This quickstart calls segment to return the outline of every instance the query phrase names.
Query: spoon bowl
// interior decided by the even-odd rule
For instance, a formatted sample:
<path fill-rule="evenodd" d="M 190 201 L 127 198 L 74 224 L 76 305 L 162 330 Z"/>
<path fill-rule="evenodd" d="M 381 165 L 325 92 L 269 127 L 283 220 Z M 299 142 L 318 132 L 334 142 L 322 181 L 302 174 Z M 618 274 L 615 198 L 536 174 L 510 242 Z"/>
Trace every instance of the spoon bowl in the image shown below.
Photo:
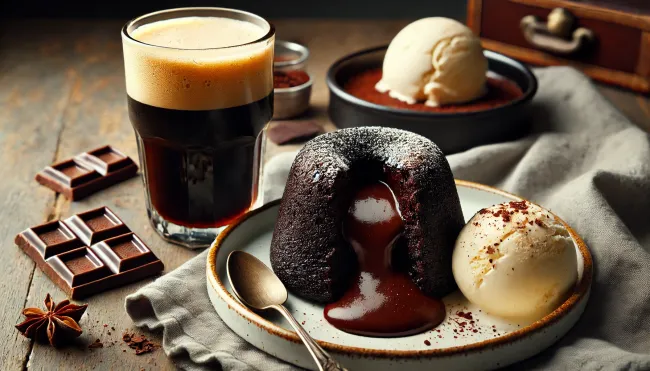
<path fill-rule="evenodd" d="M 274 305 L 282 305 L 288 299 L 288 293 L 284 285 L 271 269 L 258 259 L 252 255 L 241 251 L 234 251 L 229 254 L 227 261 L 227 274 L 236 295 L 244 304 L 254 309 L 261 310 L 269 309 Z"/>

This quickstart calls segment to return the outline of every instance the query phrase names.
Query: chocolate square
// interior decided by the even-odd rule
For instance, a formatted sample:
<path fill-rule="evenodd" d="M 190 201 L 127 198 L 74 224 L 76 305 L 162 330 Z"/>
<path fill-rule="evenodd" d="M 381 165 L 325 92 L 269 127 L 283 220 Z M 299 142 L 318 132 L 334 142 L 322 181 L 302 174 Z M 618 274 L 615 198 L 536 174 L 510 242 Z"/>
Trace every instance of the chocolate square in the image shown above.
<path fill-rule="evenodd" d="M 105 239 L 118 236 L 130 232 L 127 226 L 107 207 L 101 207 L 96 209 L 75 215 L 69 218 L 64 221 L 77 236 L 88 246 Z"/>
<path fill-rule="evenodd" d="M 66 282 L 71 288 L 104 278 L 112 274 L 103 262 L 87 247 L 84 247 L 64 253 L 52 257 L 47 260 L 47 264 L 56 272 L 58 276 Z"/>
<path fill-rule="evenodd" d="M 16 243 L 20 246 L 24 248 L 29 244 L 45 259 L 57 254 L 83 246 L 83 242 L 63 223 L 57 220 L 35 227 L 27 229 L 16 237 Z"/>
<path fill-rule="evenodd" d="M 134 164 L 131 159 L 116 149 L 109 145 L 107 145 L 75 156 L 75 160 L 85 164 L 104 176 L 109 173 L 125 167 Z"/>
<path fill-rule="evenodd" d="M 132 233 L 108 239 L 91 246 L 91 248 L 108 266 L 114 273 L 120 273 L 146 264 L 158 260 L 155 256 L 142 240 L 134 234 Z"/>
<path fill-rule="evenodd" d="M 71 160 L 67 160 L 47 167 L 42 171 L 42 175 L 46 176 L 66 187 L 74 187 L 100 177 L 100 174 L 84 164 Z"/>

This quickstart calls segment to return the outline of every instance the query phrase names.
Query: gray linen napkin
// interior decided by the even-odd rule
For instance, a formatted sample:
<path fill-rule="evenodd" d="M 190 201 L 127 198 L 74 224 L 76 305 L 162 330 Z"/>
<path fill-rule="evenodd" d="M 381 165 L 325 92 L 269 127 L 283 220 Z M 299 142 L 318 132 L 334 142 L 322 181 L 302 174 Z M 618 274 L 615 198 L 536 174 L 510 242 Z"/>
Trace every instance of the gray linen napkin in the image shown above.
<path fill-rule="evenodd" d="M 540 85 L 539 91 L 531 106 L 535 134 L 519 141 L 483 146 L 448 157 L 455 177 L 492 185 L 523 196 L 550 208 L 574 227 L 590 247 L 595 261 L 594 279 L 590 301 L 582 318 L 570 332 L 554 346 L 539 355 L 512 367 L 517 369 L 590 370 L 650 370 L 650 136 L 632 124 L 598 93 L 586 77 L 571 68 L 556 67 L 536 70 Z M 257 350 L 235 335 L 220 319 L 210 304 L 206 291 L 205 252 L 126 298 L 126 309 L 136 325 L 164 332 L 163 350 L 182 368 L 193 370 L 215 369 L 234 370 L 285 370 L 293 367 Z M 268 161 L 265 197 L 266 201 L 280 197 L 293 154 L 285 154 Z"/>

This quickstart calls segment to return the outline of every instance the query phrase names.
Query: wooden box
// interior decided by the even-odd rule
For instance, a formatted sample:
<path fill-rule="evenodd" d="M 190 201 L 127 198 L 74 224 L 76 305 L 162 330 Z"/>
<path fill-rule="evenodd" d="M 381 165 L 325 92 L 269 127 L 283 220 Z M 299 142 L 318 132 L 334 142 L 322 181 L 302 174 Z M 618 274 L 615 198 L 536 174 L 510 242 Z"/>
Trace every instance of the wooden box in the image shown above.
<path fill-rule="evenodd" d="M 528 63 L 540 65 L 573 65 L 596 80 L 643 92 L 650 92 L 650 0 L 489 0 L 469 0 L 467 24 L 480 37 L 485 48 L 499 52 Z"/>

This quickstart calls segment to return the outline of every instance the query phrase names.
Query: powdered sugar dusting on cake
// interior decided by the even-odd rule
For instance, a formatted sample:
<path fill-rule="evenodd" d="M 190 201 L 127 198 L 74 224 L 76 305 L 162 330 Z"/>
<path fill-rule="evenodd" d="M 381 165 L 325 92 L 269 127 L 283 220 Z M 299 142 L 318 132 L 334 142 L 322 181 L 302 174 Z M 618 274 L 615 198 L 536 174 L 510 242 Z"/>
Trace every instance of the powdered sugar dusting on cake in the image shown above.
<path fill-rule="evenodd" d="M 448 165 L 443 153 L 432 141 L 414 133 L 398 129 L 379 127 L 360 127 L 339 130 L 335 132 L 324 134 L 310 141 L 305 145 L 296 158 L 296 162 L 307 162 L 316 167 L 319 175 L 318 180 L 336 175 L 341 170 L 347 171 L 350 165 L 346 159 L 353 153 L 364 153 L 368 154 L 367 162 L 379 161 L 392 168 L 398 169 L 422 167 L 419 173 L 427 173 L 436 167 Z"/>

